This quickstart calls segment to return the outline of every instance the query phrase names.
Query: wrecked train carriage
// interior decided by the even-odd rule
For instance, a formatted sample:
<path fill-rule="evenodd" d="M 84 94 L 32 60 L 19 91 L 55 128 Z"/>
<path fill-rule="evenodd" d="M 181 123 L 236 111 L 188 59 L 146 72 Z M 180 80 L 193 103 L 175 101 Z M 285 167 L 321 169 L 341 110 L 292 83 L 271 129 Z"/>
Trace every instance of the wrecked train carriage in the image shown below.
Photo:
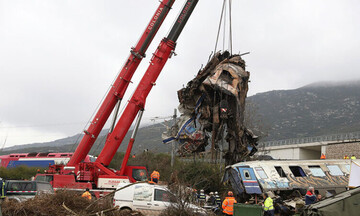
<path fill-rule="evenodd" d="M 287 199 L 290 194 L 295 195 L 294 191 L 299 191 L 303 196 L 309 186 L 313 186 L 318 193 L 325 197 L 333 195 L 346 190 L 348 184 L 350 169 L 350 160 L 272 160 L 270 161 L 251 161 L 238 163 L 227 167 L 225 173 L 224 182 L 229 182 L 237 195 L 244 198 L 249 198 L 249 195 L 261 194 L 262 192 L 273 191 Z"/>
<path fill-rule="evenodd" d="M 257 138 L 252 132 L 244 127 L 244 122 L 245 100 L 248 89 L 248 82 L 250 73 L 245 70 L 245 62 L 240 55 L 231 55 L 227 52 L 221 53 L 220 52 L 215 54 L 204 68 L 200 70 L 195 78 L 189 82 L 186 87 L 178 91 L 178 96 L 180 104 L 179 108 L 181 115 L 176 127 L 170 136 L 168 133 L 164 140 L 165 143 L 175 139 L 181 144 L 179 152 L 181 156 L 190 153 L 204 151 L 211 138 L 212 148 L 222 151 L 226 160 L 226 164 L 232 164 L 240 161 L 256 152 Z M 224 139 L 227 141 L 227 146 L 223 148 L 220 147 L 219 142 Z"/>
<path fill-rule="evenodd" d="M 342 215 L 344 216 L 348 215 L 352 216 L 355 215 L 359 215 L 360 209 L 359 201 L 360 199 L 360 186 L 358 188 L 346 191 L 328 199 L 323 200 L 314 204 L 306 206 L 306 208 L 302 211 L 301 215 L 304 216 L 337 216 Z"/>

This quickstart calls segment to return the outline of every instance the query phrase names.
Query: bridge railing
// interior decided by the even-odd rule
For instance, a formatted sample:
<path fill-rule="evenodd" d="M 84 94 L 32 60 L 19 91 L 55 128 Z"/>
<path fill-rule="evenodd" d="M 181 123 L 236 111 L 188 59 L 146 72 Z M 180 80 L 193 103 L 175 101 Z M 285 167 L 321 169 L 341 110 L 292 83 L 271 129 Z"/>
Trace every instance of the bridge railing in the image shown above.
<path fill-rule="evenodd" d="M 360 138 L 360 131 L 356 132 L 344 133 L 340 133 L 328 135 L 309 137 L 297 138 L 281 140 L 273 141 L 259 142 L 259 145 L 267 147 L 274 146 L 288 145 L 295 144 L 301 144 L 317 142 L 337 141 L 354 140 L 359 140 Z"/>

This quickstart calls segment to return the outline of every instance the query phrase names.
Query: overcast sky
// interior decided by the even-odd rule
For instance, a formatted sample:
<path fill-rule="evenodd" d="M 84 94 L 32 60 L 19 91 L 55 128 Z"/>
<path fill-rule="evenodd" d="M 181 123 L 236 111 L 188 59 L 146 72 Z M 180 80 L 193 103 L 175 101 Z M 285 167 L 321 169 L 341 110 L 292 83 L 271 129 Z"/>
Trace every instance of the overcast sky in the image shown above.
<path fill-rule="evenodd" d="M 18 144 L 47 141 L 73 135 L 82 131 L 129 54 L 130 47 L 134 46 L 159 4 L 159 0 L 134 0 L 130 1 L 118 0 L 0 0 L 0 147 L 6 141 L 6 147 Z M 251 75 L 251 82 L 249 86 L 249 95 L 276 89 L 294 89 L 313 82 L 360 79 L 360 25 L 360 0 L 233 0 L 233 49 L 235 53 L 252 52 L 244 57 Z M 178 103 L 176 92 L 196 74 L 201 65 L 206 63 L 210 54 L 214 47 L 222 3 L 222 0 L 200 0 L 178 41 L 176 51 L 178 55 L 169 60 L 147 100 L 144 122 L 155 116 L 170 116 Z M 147 67 L 151 56 L 160 40 L 165 37 L 185 0 L 177 0 L 149 49 L 144 60 L 133 77 L 134 82 L 127 91 L 126 98 L 131 94 Z"/>

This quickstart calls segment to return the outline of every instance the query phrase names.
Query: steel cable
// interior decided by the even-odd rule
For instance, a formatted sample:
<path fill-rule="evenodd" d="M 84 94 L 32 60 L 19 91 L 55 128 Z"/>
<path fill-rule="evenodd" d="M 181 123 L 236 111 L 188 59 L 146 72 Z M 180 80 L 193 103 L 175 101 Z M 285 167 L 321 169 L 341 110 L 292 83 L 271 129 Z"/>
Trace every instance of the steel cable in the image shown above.
<path fill-rule="evenodd" d="M 223 39 L 222 43 L 223 47 L 222 46 L 224 52 L 225 49 L 226 37 L 227 34 L 226 27 L 227 24 L 226 19 L 229 19 L 228 40 L 228 48 L 230 51 L 231 56 L 233 52 L 232 51 L 232 0 L 229 0 L 227 5 L 227 0 L 223 0 L 223 3 L 220 17 L 217 34 L 216 38 L 214 51 L 213 54 L 215 55 L 218 46 L 220 34 L 222 28 L 223 26 Z M 228 12 L 228 16 L 227 14 Z"/>

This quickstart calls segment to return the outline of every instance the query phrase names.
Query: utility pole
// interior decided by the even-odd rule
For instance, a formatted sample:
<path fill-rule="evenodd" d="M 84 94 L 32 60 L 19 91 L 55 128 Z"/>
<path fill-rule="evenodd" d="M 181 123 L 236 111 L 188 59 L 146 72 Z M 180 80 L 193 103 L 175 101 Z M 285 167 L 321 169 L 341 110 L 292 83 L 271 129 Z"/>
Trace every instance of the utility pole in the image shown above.
<path fill-rule="evenodd" d="M 171 130 L 170 133 L 173 134 L 173 129 L 174 129 L 176 125 L 177 114 L 177 110 L 175 107 L 173 116 L 160 117 L 158 116 L 151 119 L 149 120 L 156 122 L 154 121 L 163 119 L 166 122 L 167 119 L 172 118 L 173 120 L 173 124 L 170 130 Z M 174 140 L 170 142 L 171 144 L 171 167 L 175 166 L 174 165 L 175 152 L 175 148 L 176 140 Z M 161 123 L 159 123 L 168 129 L 166 130 L 169 130 L 169 126 L 167 124 Z"/>
<path fill-rule="evenodd" d="M 212 127 L 211 142 L 211 163 L 214 163 L 214 158 L 215 142 L 215 135 L 216 137 L 215 130 L 215 113 L 216 105 L 215 107 L 216 95 L 216 91 L 214 91 L 213 102 L 214 106 L 212 107 L 213 111 Z M 218 113 L 217 111 L 216 113 Z"/>
<path fill-rule="evenodd" d="M 4 142 L 0 150 L 0 152 L 2 152 L 6 144 L 8 136 L 8 132 L 7 131 L 6 136 Z M 1 125 L 1 121 L 0 123 Z"/>
<path fill-rule="evenodd" d="M 172 144 L 171 159 L 171 167 L 175 166 L 174 165 L 175 149 L 175 143 L 176 141 L 174 140 L 170 143 Z M 177 109 L 175 107 L 174 112 L 173 119 L 174 123 L 173 121 L 173 126 L 177 125 L 176 124 L 177 113 Z"/>

